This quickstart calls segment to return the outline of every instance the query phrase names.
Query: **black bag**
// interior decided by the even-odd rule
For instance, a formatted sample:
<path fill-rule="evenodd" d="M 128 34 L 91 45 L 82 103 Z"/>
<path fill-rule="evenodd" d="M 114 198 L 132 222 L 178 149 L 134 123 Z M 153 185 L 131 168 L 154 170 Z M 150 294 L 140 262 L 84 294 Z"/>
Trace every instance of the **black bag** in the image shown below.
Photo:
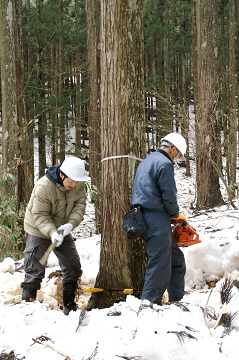
<path fill-rule="evenodd" d="M 123 217 L 124 222 L 123 223 L 122 228 L 125 234 L 129 240 L 132 240 L 142 238 L 147 230 L 147 226 L 145 222 L 141 211 L 140 206 L 133 209 L 129 212 Z"/>

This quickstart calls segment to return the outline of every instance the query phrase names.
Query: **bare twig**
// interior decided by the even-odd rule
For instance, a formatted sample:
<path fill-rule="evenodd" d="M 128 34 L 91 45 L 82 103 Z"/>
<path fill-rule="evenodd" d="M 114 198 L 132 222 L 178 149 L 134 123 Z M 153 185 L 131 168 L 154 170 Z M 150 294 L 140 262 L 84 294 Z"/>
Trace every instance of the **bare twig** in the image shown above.
<path fill-rule="evenodd" d="M 127 357 L 129 356 L 124 356 L 114 355 L 116 356 L 126 360 L 141 360 L 142 359 L 141 356 L 132 356 L 134 357 L 131 356 Z"/>
<path fill-rule="evenodd" d="M 109 311 L 107 314 L 107 316 L 120 316 L 122 313 L 120 311 L 116 311 L 118 310 L 114 308 L 114 309 Z"/>
<path fill-rule="evenodd" d="M 190 312 L 190 311 L 187 306 L 183 303 L 178 301 L 174 301 L 176 302 L 169 303 L 169 305 L 171 304 L 175 305 L 181 309 L 186 312 Z"/>
<path fill-rule="evenodd" d="M 210 296 L 211 296 L 213 289 L 214 288 L 212 288 L 209 294 L 206 304 L 203 314 L 204 320 L 209 330 L 211 337 L 212 335 L 210 329 L 206 320 L 206 312 Z"/>
<path fill-rule="evenodd" d="M 32 339 L 34 342 L 31 346 L 35 344 L 36 343 L 40 344 L 49 348 L 56 352 L 65 357 L 65 360 L 72 360 L 69 356 L 65 354 L 58 350 L 57 350 L 50 345 L 46 344 L 45 344 L 42 342 L 37 339 L 39 338 L 34 339 L 33 337 Z"/>
<path fill-rule="evenodd" d="M 84 309 L 83 309 L 80 314 L 79 318 L 79 322 L 77 328 L 76 327 L 76 332 L 77 332 L 79 328 L 82 324 L 84 320 L 88 315 L 86 314 L 88 314 L 86 310 Z"/>
<path fill-rule="evenodd" d="M 97 342 L 96 346 L 93 352 L 90 356 L 91 357 L 89 357 L 85 360 L 93 360 L 96 356 L 98 353 L 98 344 L 100 343 Z M 84 360 L 84 358 L 82 359 Z"/>
<path fill-rule="evenodd" d="M 195 339 L 197 342 L 197 338 L 192 335 L 189 333 L 185 331 L 167 331 L 167 333 L 171 333 L 176 334 L 179 340 L 181 345 L 182 345 L 183 341 L 184 343 L 184 338 L 186 338 Z"/>

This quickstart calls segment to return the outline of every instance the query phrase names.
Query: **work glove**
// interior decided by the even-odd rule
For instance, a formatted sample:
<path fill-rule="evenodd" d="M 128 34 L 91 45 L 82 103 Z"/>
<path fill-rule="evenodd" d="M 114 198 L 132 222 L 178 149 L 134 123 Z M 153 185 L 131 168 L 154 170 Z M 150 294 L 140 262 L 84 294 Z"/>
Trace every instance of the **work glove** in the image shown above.
<path fill-rule="evenodd" d="M 63 235 L 58 233 L 59 232 L 54 232 L 51 236 L 51 241 L 54 243 L 56 239 L 57 241 L 56 247 L 58 247 L 62 244 L 63 240 Z"/>
<path fill-rule="evenodd" d="M 71 223 L 67 223 L 63 225 L 61 225 L 58 229 L 58 231 L 63 231 L 63 237 L 64 237 L 70 233 L 73 228 L 73 225 Z"/>
<path fill-rule="evenodd" d="M 187 221 L 185 215 L 181 213 L 180 213 L 178 217 L 176 218 L 171 218 L 171 223 L 173 224 L 177 223 L 181 223 L 183 227 L 184 226 L 188 225 L 187 224 Z"/>

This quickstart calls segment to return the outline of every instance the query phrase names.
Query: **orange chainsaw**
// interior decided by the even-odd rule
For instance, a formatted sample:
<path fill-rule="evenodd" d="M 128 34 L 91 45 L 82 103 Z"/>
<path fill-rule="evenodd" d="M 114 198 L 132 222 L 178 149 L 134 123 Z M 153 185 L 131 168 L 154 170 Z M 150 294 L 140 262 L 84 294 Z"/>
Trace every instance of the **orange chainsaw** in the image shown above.
<path fill-rule="evenodd" d="M 186 247 L 199 243 L 201 243 L 201 240 L 199 240 L 199 234 L 188 224 L 186 219 L 184 215 L 180 213 L 178 218 L 171 218 L 171 223 L 173 224 L 172 229 L 172 236 L 176 243 L 178 247 Z"/>

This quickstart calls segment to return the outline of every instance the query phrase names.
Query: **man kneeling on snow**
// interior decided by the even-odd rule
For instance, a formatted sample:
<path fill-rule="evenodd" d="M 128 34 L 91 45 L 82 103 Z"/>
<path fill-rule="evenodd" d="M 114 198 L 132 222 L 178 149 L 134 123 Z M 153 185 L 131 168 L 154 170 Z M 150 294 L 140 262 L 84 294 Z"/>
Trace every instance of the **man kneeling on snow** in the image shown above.
<path fill-rule="evenodd" d="M 45 271 L 39 271 L 32 262 L 33 255 L 38 259 L 42 257 L 50 245 L 50 241 L 57 242 L 54 252 L 58 259 L 63 275 L 63 312 L 67 315 L 72 310 L 76 311 L 75 295 L 78 279 L 82 273 L 80 260 L 71 231 L 80 224 L 83 218 L 86 204 L 85 181 L 85 168 L 83 160 L 76 157 L 69 157 L 60 165 L 51 167 L 47 170 L 45 175 L 37 181 L 26 209 L 24 221 L 24 228 L 26 236 L 26 243 L 24 263 L 25 278 L 21 285 L 23 289 L 22 296 L 22 300 L 29 301 L 34 301 L 36 298 L 36 292 L 40 289 L 42 280 L 45 275 Z M 58 232 L 63 230 L 63 235 Z"/>

